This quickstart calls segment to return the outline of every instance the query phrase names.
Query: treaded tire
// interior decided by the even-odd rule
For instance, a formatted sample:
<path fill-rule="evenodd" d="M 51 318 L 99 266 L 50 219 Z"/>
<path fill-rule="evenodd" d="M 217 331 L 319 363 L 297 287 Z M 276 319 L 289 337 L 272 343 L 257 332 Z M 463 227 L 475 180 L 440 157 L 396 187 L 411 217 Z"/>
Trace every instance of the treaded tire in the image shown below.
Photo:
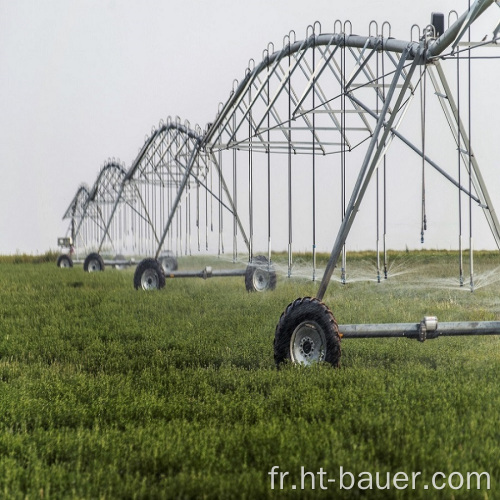
<path fill-rule="evenodd" d="M 152 290 L 164 288 L 165 284 L 165 277 L 162 266 L 160 264 L 155 258 L 149 258 L 142 260 L 136 268 L 134 275 L 134 289 Z"/>
<path fill-rule="evenodd" d="M 57 263 L 57 267 L 64 268 L 72 268 L 73 266 L 73 262 L 70 256 L 66 254 L 62 254 L 58 256 Z"/>
<path fill-rule="evenodd" d="M 326 362 L 335 367 L 339 367 L 341 354 L 340 339 L 337 322 L 329 308 L 322 302 L 316 298 L 306 297 L 297 299 L 288 305 L 286 309 L 282 314 L 275 330 L 274 349 L 274 360 L 278 369 L 283 362 L 289 362 L 309 365 L 315 362 Z"/>
<path fill-rule="evenodd" d="M 105 266 L 102 257 L 97 253 L 90 253 L 86 258 L 83 265 L 84 272 L 93 272 L 104 271 Z"/>
<path fill-rule="evenodd" d="M 172 271 L 174 271 L 178 269 L 178 262 L 174 255 L 166 255 L 164 256 L 160 256 L 158 260 L 165 274 L 167 274 Z"/>
<path fill-rule="evenodd" d="M 248 264 L 245 273 L 245 287 L 248 292 L 260 292 L 268 290 L 274 290 L 276 286 L 277 276 L 274 267 L 265 256 L 260 255 L 253 258 L 252 262 Z"/>

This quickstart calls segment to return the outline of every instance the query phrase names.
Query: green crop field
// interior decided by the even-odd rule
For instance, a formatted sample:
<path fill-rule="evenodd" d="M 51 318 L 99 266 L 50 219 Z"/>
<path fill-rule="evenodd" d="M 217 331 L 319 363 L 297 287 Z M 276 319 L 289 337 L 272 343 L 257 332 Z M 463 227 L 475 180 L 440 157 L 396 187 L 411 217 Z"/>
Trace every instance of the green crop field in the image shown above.
<path fill-rule="evenodd" d="M 439 338 L 422 343 L 406 339 L 343 340 L 340 369 L 328 365 L 275 367 L 273 356 L 274 329 L 284 308 L 294 299 L 315 294 L 318 284 L 305 277 L 287 278 L 280 272 L 275 292 L 247 294 L 242 278 L 172 279 L 159 292 L 134 291 L 132 269 L 86 274 L 80 267 L 57 269 L 53 258 L 0 257 L 0 498 L 16 499 L 213 498 L 411 498 L 500 499 L 500 337 Z M 456 252 L 391 253 L 390 279 L 376 284 L 374 253 L 353 254 L 348 261 L 348 284 L 332 281 L 324 300 L 341 324 L 371 322 L 418 322 L 426 314 L 436 315 L 440 321 L 500 320 L 500 257 L 497 252 L 475 254 L 476 291 L 458 287 Z M 296 276 L 306 276 L 308 256 L 296 260 Z M 203 259 L 180 259 L 180 267 L 205 265 Z M 275 257 L 279 269 L 287 258 Z M 438 472 L 436 487 L 430 480 Z"/>

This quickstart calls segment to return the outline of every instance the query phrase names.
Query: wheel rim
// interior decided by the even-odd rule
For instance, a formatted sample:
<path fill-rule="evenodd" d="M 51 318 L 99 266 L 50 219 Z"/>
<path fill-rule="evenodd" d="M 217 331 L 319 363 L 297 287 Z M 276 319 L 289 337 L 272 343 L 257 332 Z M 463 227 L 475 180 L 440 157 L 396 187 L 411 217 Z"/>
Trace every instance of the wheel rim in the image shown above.
<path fill-rule="evenodd" d="M 144 290 L 153 290 L 159 288 L 159 279 L 158 275 L 156 271 L 152 269 L 146 269 L 143 273 L 141 277 L 141 285 Z"/>
<path fill-rule="evenodd" d="M 324 361 L 326 352 L 326 338 L 323 330 L 315 321 L 305 321 L 297 326 L 292 335 L 290 343 L 290 355 L 292 362 L 307 365 L 317 362 Z"/>
<path fill-rule="evenodd" d="M 269 273 L 266 271 L 262 269 L 255 269 L 253 276 L 253 285 L 256 291 L 262 291 L 266 290 L 269 286 Z"/>
<path fill-rule="evenodd" d="M 59 262 L 59 267 L 63 268 L 67 268 L 70 267 L 69 260 L 67 259 L 61 259 L 60 264 Z"/>
<path fill-rule="evenodd" d="M 89 261 L 88 266 L 88 272 L 96 272 L 101 270 L 100 262 L 96 259 L 93 259 Z"/>
<path fill-rule="evenodd" d="M 171 259 L 165 258 L 161 260 L 161 265 L 165 273 L 167 273 L 171 271 L 173 266 L 172 265 Z"/>

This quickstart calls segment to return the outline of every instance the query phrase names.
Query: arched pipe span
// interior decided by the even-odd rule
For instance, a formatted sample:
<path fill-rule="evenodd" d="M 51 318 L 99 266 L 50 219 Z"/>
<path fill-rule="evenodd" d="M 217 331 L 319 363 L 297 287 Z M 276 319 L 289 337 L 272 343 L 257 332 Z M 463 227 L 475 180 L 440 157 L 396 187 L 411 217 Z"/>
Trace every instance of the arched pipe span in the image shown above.
<path fill-rule="evenodd" d="M 126 173 L 122 182 L 116 199 L 109 218 L 105 226 L 103 234 L 98 250 L 100 252 L 106 238 L 109 234 L 109 229 L 118 205 L 124 190 L 127 185 L 134 177 L 144 158 L 159 136 L 173 130 L 177 131 L 188 139 L 194 140 L 194 144 L 188 166 L 186 168 L 186 172 L 179 188 L 178 195 L 175 200 L 167 225 L 160 239 L 162 244 L 170 226 L 174 212 L 180 200 L 183 191 L 192 172 L 192 168 L 194 165 L 194 161 L 202 148 L 203 136 L 199 127 L 194 130 L 188 126 L 180 123 L 180 120 L 173 121 L 169 119 L 166 123 L 153 130 L 152 134 L 147 138 L 134 161 L 129 169 Z M 158 245 L 157 256 L 161 248 L 161 244 Z"/>
<path fill-rule="evenodd" d="M 203 146 L 208 147 L 214 135 L 234 105 L 246 91 L 258 74 L 265 70 L 281 59 L 299 51 L 315 46 L 336 45 L 364 49 L 376 49 L 381 46 L 388 52 L 400 53 L 407 52 L 407 60 L 413 60 L 416 56 L 420 58 L 419 64 L 426 64 L 439 55 L 456 40 L 461 37 L 470 24 L 482 14 L 496 0 L 476 0 L 471 9 L 465 12 L 440 36 L 435 40 L 430 41 L 426 50 L 422 53 L 421 43 L 395 39 L 390 37 L 366 36 L 342 33 L 334 34 L 313 34 L 305 40 L 292 42 L 286 45 L 280 50 L 268 55 L 257 65 L 252 70 L 247 72 L 226 103 L 214 122 L 209 127 L 203 139 Z"/>
<path fill-rule="evenodd" d="M 105 183 L 109 178 L 109 173 L 112 171 L 116 171 L 118 178 L 125 178 L 126 172 L 122 165 L 118 162 L 114 161 L 108 161 L 103 167 L 100 171 L 96 180 L 89 194 L 89 201 L 94 201 L 101 187 L 106 187 Z"/>
<path fill-rule="evenodd" d="M 65 212 L 62 218 L 63 220 L 69 218 L 74 217 L 79 206 L 83 208 L 86 204 L 90 196 L 90 188 L 85 184 L 81 184 L 76 193 Z"/>

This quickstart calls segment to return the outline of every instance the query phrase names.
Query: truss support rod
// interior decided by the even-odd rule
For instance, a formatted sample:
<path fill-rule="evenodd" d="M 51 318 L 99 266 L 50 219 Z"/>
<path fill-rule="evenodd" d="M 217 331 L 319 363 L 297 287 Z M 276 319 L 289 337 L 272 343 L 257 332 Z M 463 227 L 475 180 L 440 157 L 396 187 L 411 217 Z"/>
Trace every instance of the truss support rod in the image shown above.
<path fill-rule="evenodd" d="M 200 145 L 200 139 L 196 139 L 195 144 L 191 152 L 189 160 L 175 199 L 172 205 L 168 220 L 163 233 L 158 244 L 158 247 L 155 255 L 155 259 L 158 259 L 162 247 L 169 230 L 178 206 L 186 186 L 196 159 L 199 153 Z"/>
<path fill-rule="evenodd" d="M 361 51 L 359 58 L 356 58 L 357 62 L 356 63 L 357 69 L 355 66 L 355 69 L 351 75 L 349 79 L 345 84 L 345 89 L 349 88 L 359 74 L 361 72 L 362 72 L 372 56 L 379 50 L 379 47 L 374 47 L 370 52 L 366 58 L 361 62 L 363 56 L 366 49 L 366 45 Z M 368 39 L 366 44 L 368 44 Z M 377 82 L 378 85 L 378 79 Z"/>
<path fill-rule="evenodd" d="M 104 230 L 104 232 L 98 248 L 96 252 L 100 253 L 105 240 L 107 235 L 111 238 L 109 234 L 109 229 L 111 225 L 115 212 L 118 206 L 127 181 L 128 180 L 124 179 L 121 184 L 119 192 L 115 202 L 108 220 Z"/>
<path fill-rule="evenodd" d="M 288 69 L 284 74 L 279 87 L 268 105 L 262 118 L 256 126 L 256 130 L 258 130 L 264 121 L 266 116 L 274 106 L 281 93 L 285 90 L 287 83 L 289 83 L 292 76 L 295 71 L 300 65 L 301 60 L 304 58 L 307 51 L 313 45 L 315 38 L 313 34 L 309 39 L 304 41 L 300 48 L 301 49 L 305 49 L 298 55 L 293 62 L 293 66 L 292 67 L 291 52 L 288 53 Z M 239 124 L 229 142 L 234 138 L 241 123 Z M 290 98 L 290 91 L 288 88 L 289 100 Z M 241 121 L 246 117 L 244 116 Z"/>
<path fill-rule="evenodd" d="M 314 71 L 309 79 L 307 86 L 301 97 L 298 101 L 292 115 L 295 116 L 313 87 L 313 84 L 318 81 L 323 72 L 329 65 L 331 60 L 335 55 L 340 45 L 336 43 L 335 47 L 327 57 L 326 52 L 329 48 L 334 39 L 332 37 L 331 43 L 327 45 L 324 52 L 321 52 L 321 57 L 324 62 L 321 66 L 317 68 L 313 68 Z M 316 48 L 316 41 L 315 46 Z"/>
<path fill-rule="evenodd" d="M 77 237 L 80 233 L 83 224 L 87 216 L 87 213 L 90 202 L 90 192 L 85 189 L 87 195 L 80 214 L 78 222 L 75 229 L 76 205 L 78 197 L 82 187 L 77 193 L 72 203 L 74 205 L 71 209 L 72 229 L 73 245 L 77 246 L 76 245 L 76 241 Z M 65 215 L 62 219 L 66 218 L 66 215 L 70 209 L 71 205 L 67 210 Z M 82 237 L 83 240 L 83 234 Z"/>
<path fill-rule="evenodd" d="M 423 154 L 421 150 L 413 144 L 404 136 L 400 133 L 394 128 L 391 128 L 390 132 L 399 139 L 407 145 L 411 149 L 420 156 L 424 158 L 426 162 L 453 184 L 468 196 L 472 198 L 476 203 L 481 203 L 480 199 L 466 189 L 462 186 L 446 172 L 440 167 L 431 159 L 427 156 Z M 350 96 L 350 99 L 355 102 L 365 111 L 373 117 L 377 118 L 376 112 L 374 112 L 356 98 L 354 96 Z M 383 125 L 387 128 L 387 123 Z"/>
<path fill-rule="evenodd" d="M 98 227 L 105 227 L 106 223 L 105 218 L 100 207 L 98 206 L 96 207 L 97 213 L 97 218 L 96 223 Z M 110 235 L 110 243 L 112 248 L 115 248 L 114 241 L 113 243 L 113 239 Z M 99 218 L 102 223 L 103 224 L 99 223 Z"/>
<path fill-rule="evenodd" d="M 156 233 L 155 226 L 152 221 L 147 207 L 139 190 L 135 185 L 136 192 L 139 200 L 144 210 L 145 216 L 145 217 L 140 216 L 144 221 L 148 223 L 151 228 L 154 237 L 157 243 L 158 243 L 158 237 Z"/>
<path fill-rule="evenodd" d="M 478 163 L 471 149 L 469 138 L 467 135 L 466 130 L 460 119 L 457 105 L 454 100 L 453 96 L 439 61 L 435 61 L 434 65 L 437 71 L 450 107 L 458 129 L 460 130 L 460 135 L 467 150 L 470 160 L 470 167 L 468 162 L 464 162 L 467 170 L 472 167 L 472 183 L 480 199 L 478 202 L 482 208 L 498 248 L 500 249 L 500 224 L 498 220 L 497 215 L 490 197 L 485 183 L 479 168 Z M 460 149 L 460 139 L 457 132 L 457 144 Z"/>
<path fill-rule="evenodd" d="M 204 188 L 205 192 L 209 194 L 220 204 L 225 208 L 234 216 L 234 206 L 228 207 L 219 196 L 215 194 L 213 190 L 211 189 L 203 182 L 191 171 L 190 175 L 196 182 L 198 186 Z M 175 163 L 181 168 L 184 169 L 184 166 L 179 159 L 174 159 Z M 212 151 L 211 156 L 212 154 L 214 164 L 218 165 Z M 226 193 L 230 201 L 231 199 L 228 192 L 226 186 Z"/>
<path fill-rule="evenodd" d="M 224 203 L 224 202 L 218 195 L 203 182 L 199 180 L 197 176 L 191 172 L 191 177 L 196 180 L 197 184 L 198 182 L 199 187 L 201 187 L 214 199 L 224 208 L 231 214 L 233 215 L 233 209 Z"/>
<path fill-rule="evenodd" d="M 76 229 L 74 230 L 75 236 L 74 242 L 75 240 L 76 242 L 76 235 L 80 234 L 81 229 L 83 225 L 85 219 L 87 215 L 87 210 L 89 205 L 89 201 L 87 200 L 77 225 Z"/>
<path fill-rule="evenodd" d="M 392 113 L 380 140 L 379 134 L 384 127 L 384 120 L 396 89 L 397 83 L 401 75 L 406 61 L 410 52 L 409 46 L 403 53 L 395 72 L 382 109 L 361 168 L 346 211 L 346 215 L 341 225 L 317 294 L 317 299 L 322 300 L 327 288 L 344 244 L 371 178 L 391 128 L 397 116 L 396 112 Z M 393 110 L 399 110 L 410 83 L 411 78 L 416 67 L 421 62 L 421 54 L 414 59 L 395 103 Z M 373 153 L 376 147 L 375 155 Z M 379 145 L 377 148 L 377 140 Z"/>
<path fill-rule="evenodd" d="M 139 153 L 133 164 L 122 181 L 119 192 L 109 218 L 106 225 L 103 236 L 100 242 L 97 252 L 100 253 L 106 237 L 109 233 L 108 232 L 115 213 L 121 199 L 121 197 L 127 183 L 132 177 L 138 165 L 145 155 L 149 147 L 157 136 L 159 132 L 157 129 L 148 139 L 144 144 Z"/>
<path fill-rule="evenodd" d="M 236 207 L 222 173 L 222 169 L 219 164 L 214 155 L 213 151 L 210 152 L 212 159 L 213 163 L 218 173 L 220 182 L 228 200 L 229 208 L 222 202 L 219 202 L 235 217 L 243 239 L 248 251 L 250 251 L 250 244 L 247 236 L 236 209 Z M 218 200 L 220 198 L 215 198 Z"/>

